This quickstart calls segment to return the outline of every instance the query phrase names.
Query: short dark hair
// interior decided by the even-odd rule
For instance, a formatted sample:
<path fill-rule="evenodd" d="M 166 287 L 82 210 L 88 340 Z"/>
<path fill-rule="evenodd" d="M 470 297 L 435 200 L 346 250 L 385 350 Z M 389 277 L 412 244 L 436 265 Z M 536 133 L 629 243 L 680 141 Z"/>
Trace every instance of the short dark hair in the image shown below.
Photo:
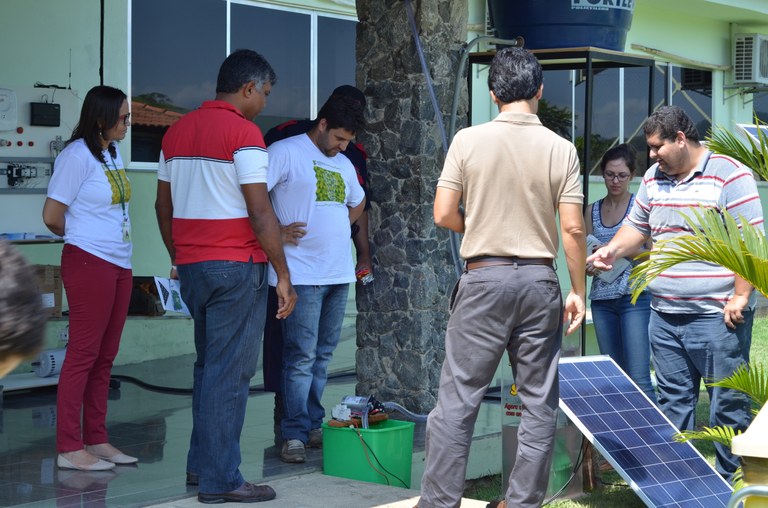
<path fill-rule="evenodd" d="M 103 154 L 102 137 L 102 129 L 108 129 L 117 124 L 120 114 L 120 108 L 127 97 L 124 92 L 116 88 L 109 86 L 100 85 L 92 88 L 88 91 L 83 102 L 79 120 L 67 144 L 82 138 L 90 151 L 102 164 L 107 164 Z M 116 157 L 116 150 L 113 142 L 111 142 L 108 149 L 112 157 Z"/>
<path fill-rule="evenodd" d="M 44 340 L 44 334 L 47 318 L 43 308 L 36 275 L 33 269 L 21 254 L 8 241 L 0 240 L 0 360 L 13 356 L 29 357 L 41 350 Z"/>
<path fill-rule="evenodd" d="M 604 172 L 608 162 L 615 160 L 623 159 L 632 174 L 636 173 L 637 157 L 636 150 L 630 145 L 623 143 L 612 148 L 605 152 L 601 159 L 600 164 L 601 172 Z"/>
<path fill-rule="evenodd" d="M 358 133 L 364 128 L 366 123 L 364 118 L 363 105 L 355 99 L 344 95 L 332 95 L 323 105 L 318 114 L 317 120 L 325 119 L 329 129 L 334 129 L 341 128 L 349 131 L 353 133 Z"/>
<path fill-rule="evenodd" d="M 659 107 L 645 121 L 643 125 L 643 130 L 646 137 L 658 134 L 662 140 L 675 140 L 678 131 L 683 132 L 688 140 L 698 143 L 700 139 L 699 133 L 693 122 L 683 109 L 678 106 L 670 105 Z"/>
<path fill-rule="evenodd" d="M 235 93 L 244 85 L 251 81 L 255 83 L 256 89 L 261 91 L 266 83 L 274 85 L 277 80 L 275 72 L 267 60 L 260 54 L 255 51 L 247 49 L 238 49 L 229 55 L 221 65 L 218 73 L 216 93 Z"/>
<path fill-rule="evenodd" d="M 538 91 L 543 81 L 543 70 L 537 59 L 530 51 L 516 47 L 509 47 L 498 51 L 492 60 L 488 78 L 488 87 L 501 103 L 510 103 L 533 98 Z"/>

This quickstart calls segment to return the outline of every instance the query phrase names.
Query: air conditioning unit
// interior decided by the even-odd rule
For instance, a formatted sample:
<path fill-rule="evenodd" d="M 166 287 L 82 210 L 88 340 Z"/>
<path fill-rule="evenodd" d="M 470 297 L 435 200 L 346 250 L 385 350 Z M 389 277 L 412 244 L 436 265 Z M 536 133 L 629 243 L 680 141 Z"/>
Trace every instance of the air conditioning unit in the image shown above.
<path fill-rule="evenodd" d="M 733 66 L 734 83 L 741 85 L 763 85 L 768 84 L 768 35 L 756 34 L 735 34 L 732 42 L 733 56 L 732 62 Z"/>
<path fill-rule="evenodd" d="M 711 91 L 712 85 L 712 72 L 708 70 L 695 69 L 691 68 L 681 68 L 681 86 L 682 90 Z"/>

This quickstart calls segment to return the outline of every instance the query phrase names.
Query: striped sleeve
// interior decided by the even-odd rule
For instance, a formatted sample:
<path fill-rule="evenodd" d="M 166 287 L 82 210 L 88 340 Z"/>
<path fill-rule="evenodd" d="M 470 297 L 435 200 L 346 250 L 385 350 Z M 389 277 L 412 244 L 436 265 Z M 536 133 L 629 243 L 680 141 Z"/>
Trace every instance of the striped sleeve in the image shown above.
<path fill-rule="evenodd" d="M 751 225 L 756 226 L 762 231 L 764 231 L 764 221 L 762 208 L 760 198 L 755 180 L 750 170 L 744 167 L 742 167 L 725 179 L 723 186 L 722 203 L 722 207 L 736 218 L 742 217 L 748 221 Z"/>
<path fill-rule="evenodd" d="M 636 194 L 634 203 L 631 209 L 630 213 L 624 221 L 624 224 L 633 227 L 645 236 L 651 236 L 651 230 L 649 222 L 650 212 L 650 202 L 648 192 L 648 186 L 654 178 L 655 172 L 655 165 L 647 171 L 639 188 Z"/>

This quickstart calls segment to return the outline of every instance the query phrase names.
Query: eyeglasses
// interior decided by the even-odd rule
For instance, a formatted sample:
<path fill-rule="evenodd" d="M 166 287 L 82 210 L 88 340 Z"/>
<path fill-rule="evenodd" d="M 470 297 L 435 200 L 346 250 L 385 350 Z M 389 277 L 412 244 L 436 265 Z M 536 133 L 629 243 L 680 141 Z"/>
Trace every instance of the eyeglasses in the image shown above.
<path fill-rule="evenodd" d="M 128 114 L 118 116 L 118 120 L 119 122 L 121 121 L 125 126 L 129 126 L 130 122 L 131 113 L 126 113 Z"/>
<path fill-rule="evenodd" d="M 620 182 L 623 182 L 627 180 L 631 177 L 631 174 L 616 174 L 608 172 L 604 172 L 606 173 L 603 173 L 603 178 L 608 181 L 611 181 L 616 180 Z"/>

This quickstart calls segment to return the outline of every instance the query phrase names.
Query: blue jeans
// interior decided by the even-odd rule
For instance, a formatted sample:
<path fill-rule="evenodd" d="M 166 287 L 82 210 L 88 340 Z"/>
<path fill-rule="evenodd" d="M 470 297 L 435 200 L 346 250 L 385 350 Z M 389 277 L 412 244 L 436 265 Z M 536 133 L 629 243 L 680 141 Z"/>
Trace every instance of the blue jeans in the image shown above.
<path fill-rule="evenodd" d="M 251 378 L 255 374 L 266 310 L 266 263 L 223 261 L 208 261 L 178 266 L 182 297 L 187 305 L 194 320 L 194 337 L 197 356 L 194 366 L 192 414 L 193 426 L 187 462 L 187 472 L 199 474 L 199 490 L 204 493 L 224 493 L 238 488 L 244 480 L 239 470 L 241 459 L 239 440 L 244 420 Z"/>
<path fill-rule="evenodd" d="M 327 380 L 327 368 L 340 337 L 348 295 L 349 284 L 339 284 L 335 285 L 294 285 L 298 298 L 295 309 L 283 322 L 283 394 L 285 415 L 281 423 L 281 431 L 284 440 L 297 439 L 307 444 L 309 431 L 320 427 L 325 416 L 325 411 L 321 403 L 321 399 Z"/>
<path fill-rule="evenodd" d="M 650 375 L 650 350 L 648 330 L 648 325 L 650 317 L 650 295 L 644 292 L 638 299 L 635 305 L 631 305 L 631 295 L 625 295 L 619 298 L 604 300 L 592 300 L 591 305 L 592 317 L 598 344 L 601 354 L 609 355 L 655 404 L 656 398 Z"/>
<path fill-rule="evenodd" d="M 732 330 L 725 325 L 722 313 L 710 314 L 677 315 L 652 311 L 649 328 L 653 358 L 659 394 L 659 403 L 664 413 L 679 430 L 695 429 L 695 410 L 699 395 L 701 381 L 708 383 L 720 380 L 730 375 L 741 365 L 749 361 L 753 315 L 752 311 L 744 311 L 745 322 Z M 712 427 L 720 425 L 732 427 L 736 430 L 745 430 L 751 421 L 751 403 L 744 393 L 717 387 L 708 387 L 710 406 L 708 426 Z M 732 455 L 728 447 L 716 443 L 716 469 L 727 481 L 739 465 L 739 459 Z"/>

